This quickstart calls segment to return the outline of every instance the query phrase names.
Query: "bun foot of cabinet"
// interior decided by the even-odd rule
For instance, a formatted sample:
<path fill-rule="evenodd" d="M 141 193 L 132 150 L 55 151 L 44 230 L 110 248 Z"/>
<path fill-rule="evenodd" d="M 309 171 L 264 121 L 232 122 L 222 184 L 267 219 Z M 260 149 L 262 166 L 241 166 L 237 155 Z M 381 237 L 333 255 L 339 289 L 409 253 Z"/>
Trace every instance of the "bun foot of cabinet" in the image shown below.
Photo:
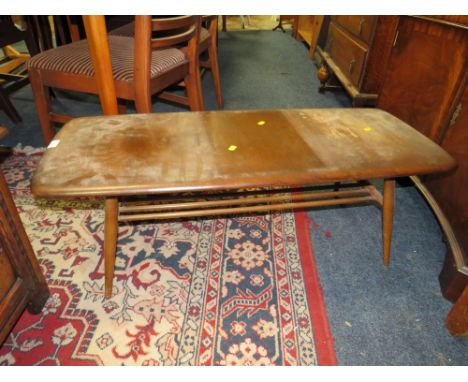
<path fill-rule="evenodd" d="M 34 314 L 40 314 L 47 301 L 50 295 L 48 288 L 43 288 L 43 289 L 37 292 L 33 295 L 31 297 L 27 306 L 27 309 L 29 313 Z"/>

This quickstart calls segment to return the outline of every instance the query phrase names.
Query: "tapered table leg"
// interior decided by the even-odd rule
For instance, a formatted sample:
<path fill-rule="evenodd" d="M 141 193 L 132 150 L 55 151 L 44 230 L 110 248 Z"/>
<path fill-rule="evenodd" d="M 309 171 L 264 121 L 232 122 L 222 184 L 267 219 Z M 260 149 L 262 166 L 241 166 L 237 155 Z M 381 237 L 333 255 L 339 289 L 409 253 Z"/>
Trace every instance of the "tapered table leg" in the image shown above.
<path fill-rule="evenodd" d="M 106 198 L 105 203 L 104 249 L 105 275 L 105 298 L 108 298 L 112 297 L 114 272 L 116 251 L 118 227 L 118 198 Z"/>
<path fill-rule="evenodd" d="M 383 204 L 383 255 L 384 265 L 387 266 L 389 265 L 391 249 L 391 245 L 393 226 L 394 195 L 395 185 L 395 179 L 384 179 Z"/>

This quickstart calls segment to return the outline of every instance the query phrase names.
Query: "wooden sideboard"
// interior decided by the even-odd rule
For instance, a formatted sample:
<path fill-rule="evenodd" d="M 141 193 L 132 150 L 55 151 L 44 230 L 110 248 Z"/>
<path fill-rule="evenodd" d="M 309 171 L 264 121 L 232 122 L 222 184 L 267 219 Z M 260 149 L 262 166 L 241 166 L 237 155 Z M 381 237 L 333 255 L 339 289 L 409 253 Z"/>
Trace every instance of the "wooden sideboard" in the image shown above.
<path fill-rule="evenodd" d="M 298 16 L 295 16 L 294 23 L 295 23 L 294 28 L 293 35 L 296 39 L 304 41 L 309 47 L 309 55 L 312 60 L 314 58 L 314 54 L 324 18 L 324 16 L 312 15 L 302 15 Z"/>
<path fill-rule="evenodd" d="M 457 160 L 458 168 L 451 173 L 435 177 L 426 177 L 422 179 L 422 187 L 427 188 L 428 199 L 438 217 L 448 242 L 448 250 L 444 268 L 439 278 L 444 296 L 451 301 L 456 301 L 468 283 L 468 91 L 466 85 L 468 81 L 468 16 L 400 16 L 395 43 L 388 61 L 385 81 L 383 82 L 377 106 L 397 116 L 439 144 Z"/>
<path fill-rule="evenodd" d="M 26 307 L 31 313 L 39 313 L 49 296 L 48 288 L 21 221 L 10 193 L 2 172 L 0 170 L 0 346 L 6 338 L 20 316 Z M 0 126 L 0 138 L 4 133 L 5 129 Z"/>
<path fill-rule="evenodd" d="M 354 106 L 375 105 L 382 85 L 388 60 L 394 42 L 399 16 L 353 16 L 337 15 L 330 17 L 330 22 L 323 25 L 326 30 L 324 39 L 320 38 L 317 48 L 318 53 L 322 60 L 322 66 L 318 72 L 319 80 L 321 81 L 320 92 L 333 87 L 328 82 L 333 78 L 337 79 L 352 98 Z"/>

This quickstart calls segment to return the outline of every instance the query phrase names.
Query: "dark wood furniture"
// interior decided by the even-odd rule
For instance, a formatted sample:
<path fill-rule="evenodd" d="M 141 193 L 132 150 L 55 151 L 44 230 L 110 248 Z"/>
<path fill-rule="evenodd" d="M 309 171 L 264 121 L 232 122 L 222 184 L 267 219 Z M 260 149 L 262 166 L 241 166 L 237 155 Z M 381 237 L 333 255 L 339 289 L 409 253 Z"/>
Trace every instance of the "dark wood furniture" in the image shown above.
<path fill-rule="evenodd" d="M 468 93 L 466 85 L 468 80 L 468 16 L 433 16 L 429 17 L 401 16 L 398 28 L 398 35 L 388 63 L 387 77 L 383 84 L 378 104 L 379 107 L 390 112 L 408 123 L 440 145 L 456 159 L 459 165 L 456 171 L 438 176 L 425 177 L 420 184 L 424 187 L 430 202 L 439 218 L 448 242 L 448 250 L 443 270 L 439 277 L 444 297 L 455 302 L 468 284 L 468 149 Z"/>
<path fill-rule="evenodd" d="M 13 92 L 28 84 L 28 78 L 26 69 L 24 64 L 30 56 L 38 53 L 38 48 L 32 30 L 32 26 L 29 17 L 25 19 L 26 30 L 21 30 L 17 28 L 9 16 L 0 16 L 0 46 L 3 50 L 4 55 L 0 60 L 1 69 L 0 70 L 0 106 L 13 123 L 17 123 L 21 121 L 21 117 L 8 96 Z M 9 51 L 7 46 L 24 41 L 27 47 L 29 55 L 16 53 L 13 49 Z M 9 53 L 13 50 L 13 54 Z"/>
<path fill-rule="evenodd" d="M 293 31 L 293 35 L 295 35 L 295 33 L 297 26 L 297 21 L 299 16 L 293 15 L 281 15 L 280 14 L 278 24 L 271 30 L 275 31 L 279 29 L 284 33 L 286 32 L 283 26 L 283 23 L 289 23 L 291 26 Z"/>
<path fill-rule="evenodd" d="M 134 100 L 138 112 L 150 112 L 152 108 L 151 96 L 162 91 L 170 85 L 185 81 L 191 110 L 204 110 L 199 73 L 198 39 L 200 24 L 200 16 L 183 16 L 152 20 L 150 16 L 136 16 L 135 29 L 135 39 L 119 36 L 109 36 L 110 55 L 112 60 L 112 72 L 114 77 L 116 93 L 119 99 Z M 49 143 L 55 134 L 53 122 L 65 123 L 73 117 L 52 112 L 48 89 L 53 87 L 89 93 L 98 94 L 98 83 L 95 78 L 87 41 L 82 40 L 41 53 L 32 58 L 28 64 L 30 80 L 45 141 Z M 161 38 L 152 38 L 152 31 L 174 32 Z M 177 44 L 186 44 L 186 50 L 171 47 Z"/>
<path fill-rule="evenodd" d="M 126 221 L 204 216 L 320 206 L 375 202 L 383 206 L 384 265 L 389 263 L 393 213 L 394 177 L 450 170 L 455 164 L 454 160 L 434 143 L 390 114 L 374 109 L 305 109 L 301 110 L 277 110 L 152 114 L 83 118 L 71 121 L 62 128 L 43 157 L 33 180 L 32 187 L 34 195 L 51 198 L 98 196 L 105 197 L 105 249 L 106 297 L 111 297 L 118 221 Z M 351 185 L 336 191 L 309 192 L 303 187 L 297 193 L 292 187 L 334 183 L 352 181 Z M 363 179 L 384 178 L 384 192 L 383 196 L 371 185 L 358 183 Z M 148 204 L 138 200 L 124 203 L 126 197 L 156 195 L 156 202 Z M 236 191 L 255 187 L 266 188 L 263 193 Z M 191 192 L 193 200 L 179 194 Z M 206 196 L 208 201 L 199 201 Z"/>
<path fill-rule="evenodd" d="M 293 35 L 296 39 L 300 39 L 306 43 L 309 47 L 309 55 L 311 59 L 313 59 L 322 26 L 324 20 L 324 16 L 312 15 L 299 15 L 301 16 L 296 16 L 294 28 Z"/>
<path fill-rule="evenodd" d="M 212 73 L 218 109 L 223 109 L 223 101 L 217 50 L 218 30 L 218 16 L 212 15 L 202 16 L 202 26 L 200 29 L 199 44 L 198 51 L 201 56 L 206 53 L 206 59 L 200 59 L 200 68 L 209 69 Z M 134 37 L 134 30 L 135 32 L 134 21 L 121 27 L 115 29 L 108 34 L 113 35 L 130 37 Z M 163 92 L 158 95 L 158 97 L 169 101 L 181 104 L 188 105 L 188 101 L 186 97 L 175 96 L 173 93 Z M 183 82 L 181 85 L 186 86 Z"/>
<path fill-rule="evenodd" d="M 446 324 L 449 331 L 452 335 L 459 336 L 468 336 L 468 286 L 466 286 L 464 290 L 452 308 L 447 316 L 446 320 Z"/>
<path fill-rule="evenodd" d="M 0 170 L 0 345 L 1 345 L 26 307 L 32 313 L 39 313 L 46 301 L 49 294 L 47 285 L 22 224 L 4 177 Z M 6 128 L 0 127 L 0 138 L 6 134 Z"/>
<path fill-rule="evenodd" d="M 337 79 L 352 98 L 353 106 L 375 105 L 380 91 L 386 68 L 395 37 L 399 16 L 353 16 L 337 15 L 330 17 L 330 22 L 323 25 L 327 28 L 325 37 L 319 43 L 317 50 L 322 60 L 322 67 L 318 76 L 321 83 L 320 92 L 334 87 L 328 84 L 332 76 Z"/>

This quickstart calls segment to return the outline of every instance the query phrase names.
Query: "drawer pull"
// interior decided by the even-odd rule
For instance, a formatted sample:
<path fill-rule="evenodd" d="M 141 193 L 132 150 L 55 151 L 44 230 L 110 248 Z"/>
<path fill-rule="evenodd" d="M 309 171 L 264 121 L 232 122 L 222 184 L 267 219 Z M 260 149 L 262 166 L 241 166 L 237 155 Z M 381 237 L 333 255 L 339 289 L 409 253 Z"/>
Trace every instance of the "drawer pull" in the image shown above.
<path fill-rule="evenodd" d="M 365 23 L 365 19 L 363 18 L 361 18 L 358 26 L 358 34 L 361 35 L 363 28 L 363 27 Z"/>
<path fill-rule="evenodd" d="M 353 58 L 350 62 L 348 68 L 348 73 L 351 73 L 353 69 L 356 62 L 357 61 Z"/>

